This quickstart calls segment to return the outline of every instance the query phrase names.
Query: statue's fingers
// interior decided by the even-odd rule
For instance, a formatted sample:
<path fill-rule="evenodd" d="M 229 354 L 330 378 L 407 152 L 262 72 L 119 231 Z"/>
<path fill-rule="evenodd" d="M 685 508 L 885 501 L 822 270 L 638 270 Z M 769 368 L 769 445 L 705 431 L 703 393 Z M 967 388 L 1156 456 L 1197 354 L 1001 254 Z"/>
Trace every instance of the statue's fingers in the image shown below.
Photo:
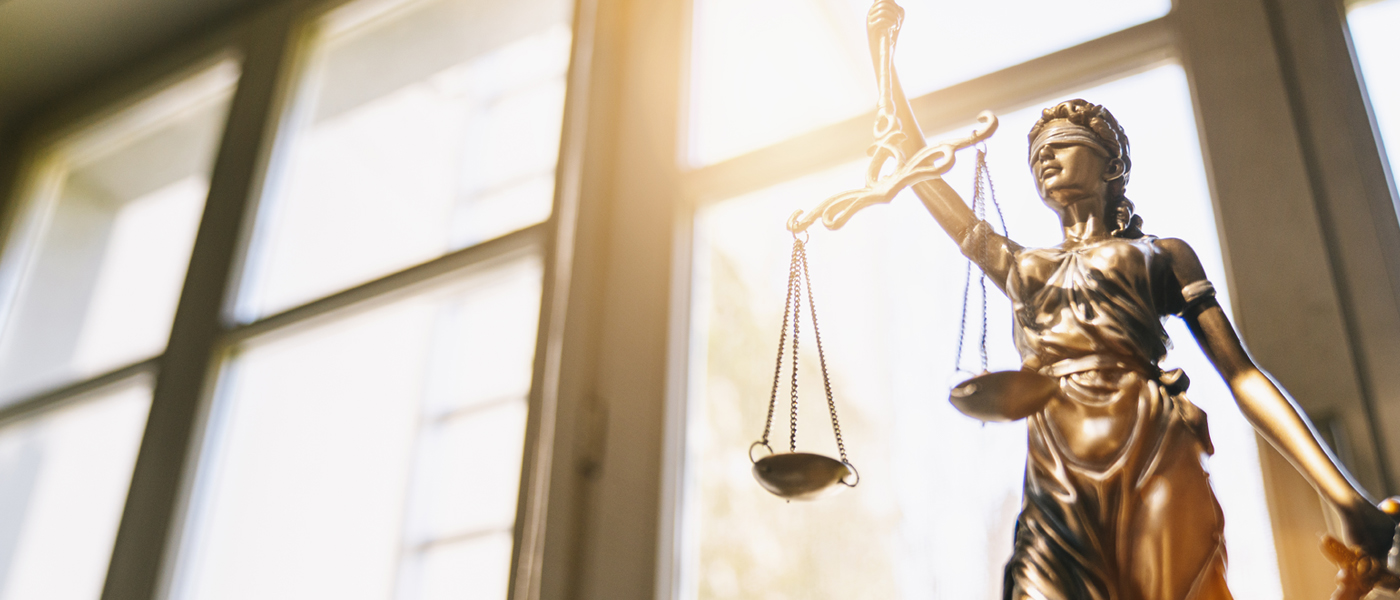
<path fill-rule="evenodd" d="M 1333 600 L 1359 600 L 1369 592 L 1369 590 L 1361 590 L 1357 587 L 1348 583 L 1341 583 L 1330 599 Z"/>

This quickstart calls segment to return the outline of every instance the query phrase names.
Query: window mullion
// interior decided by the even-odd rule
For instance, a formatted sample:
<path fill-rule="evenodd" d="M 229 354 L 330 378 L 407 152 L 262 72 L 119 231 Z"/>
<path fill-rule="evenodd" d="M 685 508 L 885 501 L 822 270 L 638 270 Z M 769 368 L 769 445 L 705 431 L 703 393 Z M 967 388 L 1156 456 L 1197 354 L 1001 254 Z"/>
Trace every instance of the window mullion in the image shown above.
<path fill-rule="evenodd" d="M 1371 489 L 1377 496 L 1397 493 L 1396 468 L 1400 463 L 1400 436 L 1385 424 L 1396 422 L 1396 394 L 1400 392 L 1400 373 L 1385 367 L 1400 351 L 1400 226 L 1397 222 L 1394 188 L 1389 176 L 1384 152 L 1367 107 L 1366 96 L 1347 40 L 1346 25 L 1338 6 L 1330 2 L 1273 2 L 1273 27 L 1280 44 L 1280 55 L 1301 142 L 1331 259 L 1363 388 L 1362 395 L 1375 442 L 1382 489 Z"/>
<path fill-rule="evenodd" d="M 153 599 L 159 593 L 178 539 L 180 509 L 189 476 L 193 474 L 191 449 L 196 448 L 207 389 L 217 365 L 224 309 L 233 279 L 231 275 L 241 247 L 241 233 L 257 188 L 277 113 L 276 105 L 286 76 L 294 15 L 299 3 L 288 3 L 249 22 L 242 38 L 243 70 L 211 177 L 210 189 L 177 309 L 167 350 L 161 359 L 150 411 L 102 595 L 103 600 Z"/>
<path fill-rule="evenodd" d="M 159 363 L 160 357 L 154 357 L 120 367 L 99 375 L 32 396 L 0 408 L 0 424 L 37 413 L 126 379 L 141 373 L 154 373 Z"/>
<path fill-rule="evenodd" d="M 1349 337 L 1343 300 L 1310 176 L 1305 142 L 1290 101 L 1284 51 L 1271 23 L 1270 3 L 1259 0 L 1179 0 L 1174 10 L 1174 28 L 1191 85 L 1207 172 L 1216 204 L 1217 218 L 1238 326 L 1260 366 L 1278 378 L 1310 416 L 1335 418 L 1351 439 L 1354 461 L 1348 467 L 1366 489 L 1383 489 L 1377 445 L 1371 435 L 1365 411 L 1364 382 Z M 1317 532 L 1328 527 L 1313 490 L 1275 450 L 1260 443 L 1261 464 L 1279 551 L 1279 563 L 1285 597 L 1323 596 L 1333 588 L 1335 568 L 1317 557 Z"/>
<path fill-rule="evenodd" d="M 1008 112 L 1090 84 L 1135 72 L 1170 58 L 1174 53 L 1168 18 L 1157 19 L 914 98 L 910 102 L 924 132 L 932 135 L 971 123 L 980 110 Z M 685 173 L 686 185 L 701 202 L 721 200 L 815 171 L 858 159 L 872 140 L 873 111 L 799 135 L 752 152 Z"/>
<path fill-rule="evenodd" d="M 449 253 L 432 260 L 286 310 L 227 331 L 222 341 L 224 346 L 231 346 L 241 341 L 283 328 L 363 302 L 373 300 L 453 275 L 466 268 L 529 251 L 541 244 L 546 226 L 541 224 L 524 228 L 489 241 Z"/>

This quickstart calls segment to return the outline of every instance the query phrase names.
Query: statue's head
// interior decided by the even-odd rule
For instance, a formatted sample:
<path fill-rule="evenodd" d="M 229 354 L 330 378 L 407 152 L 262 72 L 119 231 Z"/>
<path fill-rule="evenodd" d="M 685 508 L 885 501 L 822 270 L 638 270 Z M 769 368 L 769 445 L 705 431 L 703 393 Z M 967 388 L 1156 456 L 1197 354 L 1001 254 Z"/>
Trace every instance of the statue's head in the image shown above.
<path fill-rule="evenodd" d="M 1141 218 L 1133 214 L 1133 204 L 1125 197 L 1125 188 L 1131 166 L 1128 138 L 1112 114 L 1106 108 L 1075 98 L 1044 110 L 1029 132 L 1029 162 L 1039 190 L 1048 203 L 1061 192 L 1099 196 L 1103 198 L 1106 220 L 1113 228 L 1112 234 L 1121 237 L 1141 237 Z"/>

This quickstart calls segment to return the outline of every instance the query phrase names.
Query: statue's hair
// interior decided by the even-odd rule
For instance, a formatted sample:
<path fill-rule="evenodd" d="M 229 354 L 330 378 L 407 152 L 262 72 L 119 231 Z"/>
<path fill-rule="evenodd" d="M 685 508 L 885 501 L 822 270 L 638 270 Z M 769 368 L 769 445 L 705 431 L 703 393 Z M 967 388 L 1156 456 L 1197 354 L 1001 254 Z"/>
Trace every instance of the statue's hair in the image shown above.
<path fill-rule="evenodd" d="M 1142 218 L 1134 213 L 1134 204 L 1125 196 L 1125 188 L 1132 165 L 1128 138 L 1114 116 L 1103 106 L 1090 103 L 1082 99 L 1073 99 L 1043 110 L 1040 118 L 1031 128 L 1028 137 L 1031 143 L 1052 120 L 1065 120 L 1088 129 L 1109 153 L 1111 158 L 1120 159 L 1123 163 L 1124 172 L 1122 176 L 1110 182 L 1106 214 L 1117 226 L 1111 234 L 1118 237 L 1133 238 L 1142 237 Z"/>

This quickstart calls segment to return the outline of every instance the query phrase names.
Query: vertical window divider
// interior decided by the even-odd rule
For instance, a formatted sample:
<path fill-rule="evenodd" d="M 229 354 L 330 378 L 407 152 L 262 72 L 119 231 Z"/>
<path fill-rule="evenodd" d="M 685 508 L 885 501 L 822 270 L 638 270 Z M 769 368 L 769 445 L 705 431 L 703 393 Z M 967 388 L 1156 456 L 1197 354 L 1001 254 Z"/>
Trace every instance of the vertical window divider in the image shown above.
<path fill-rule="evenodd" d="M 226 301 L 236 280 L 232 277 L 247 220 L 262 177 L 279 112 L 279 98 L 286 85 L 299 3 L 286 3 L 251 20 L 238 39 L 244 62 L 210 180 L 210 188 L 173 324 L 169 344 L 161 358 L 150 411 L 102 593 L 102 600 L 142 600 L 165 595 L 180 541 L 180 524 L 198 457 L 203 421 L 222 350 L 220 346 Z"/>
<path fill-rule="evenodd" d="M 598 0 L 576 0 L 574 4 L 570 58 L 566 79 L 564 115 L 555 174 L 555 187 L 552 213 L 545 225 L 542 295 L 530 389 L 527 399 L 527 419 L 523 460 L 514 529 L 508 599 L 513 600 L 538 600 L 542 595 L 542 582 L 546 559 L 548 511 L 550 507 L 556 445 L 566 325 L 579 308 L 571 299 L 583 177 L 591 113 L 589 100 L 593 87 Z"/>

